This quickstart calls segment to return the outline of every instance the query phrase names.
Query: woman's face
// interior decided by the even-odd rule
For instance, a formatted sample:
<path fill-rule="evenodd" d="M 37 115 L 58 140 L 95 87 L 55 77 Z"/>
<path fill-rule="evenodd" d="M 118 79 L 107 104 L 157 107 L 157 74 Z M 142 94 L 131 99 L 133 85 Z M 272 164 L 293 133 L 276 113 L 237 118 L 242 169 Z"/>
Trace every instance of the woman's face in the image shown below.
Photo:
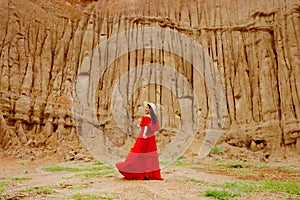
<path fill-rule="evenodd" d="M 147 105 L 145 108 L 145 114 L 150 114 L 150 107 Z"/>

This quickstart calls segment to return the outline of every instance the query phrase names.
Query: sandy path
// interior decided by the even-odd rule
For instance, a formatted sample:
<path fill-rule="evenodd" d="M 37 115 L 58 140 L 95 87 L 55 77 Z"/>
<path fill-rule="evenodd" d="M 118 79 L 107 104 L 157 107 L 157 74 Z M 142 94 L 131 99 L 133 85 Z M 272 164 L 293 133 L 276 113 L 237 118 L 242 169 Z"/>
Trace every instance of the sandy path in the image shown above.
<path fill-rule="evenodd" d="M 204 172 L 210 169 L 202 170 L 181 166 L 171 165 L 162 169 L 162 175 L 164 180 L 160 181 L 154 180 L 149 181 L 127 180 L 123 179 L 121 175 L 111 168 L 109 173 L 105 174 L 95 174 L 90 177 L 86 177 L 90 172 L 83 171 L 75 172 L 61 171 L 47 172 L 42 169 L 48 166 L 60 166 L 76 168 L 91 168 L 95 162 L 78 162 L 80 161 L 58 163 L 57 161 L 46 160 L 40 161 L 26 161 L 13 159 L 0 159 L 0 182 L 9 182 L 2 195 L 1 199 L 26 199 L 30 200 L 41 199 L 76 199 L 73 194 L 88 194 L 99 195 L 98 198 L 89 197 L 84 199 L 101 199 L 99 196 L 101 194 L 103 198 L 120 199 L 124 200 L 141 199 L 145 200 L 150 199 L 164 200 L 183 199 L 213 199 L 204 196 L 204 191 L 208 189 L 218 189 L 217 185 L 226 182 L 238 181 L 238 178 L 229 175 Z M 262 192 L 259 196 L 250 194 L 246 196 L 238 197 L 234 199 L 281 199 L 286 198 L 284 194 L 268 192 Z M 38 189 L 43 187 L 50 188 L 54 191 L 50 194 L 45 194 Z M 13 179 L 17 177 L 27 177 L 32 179 L 19 181 Z"/>

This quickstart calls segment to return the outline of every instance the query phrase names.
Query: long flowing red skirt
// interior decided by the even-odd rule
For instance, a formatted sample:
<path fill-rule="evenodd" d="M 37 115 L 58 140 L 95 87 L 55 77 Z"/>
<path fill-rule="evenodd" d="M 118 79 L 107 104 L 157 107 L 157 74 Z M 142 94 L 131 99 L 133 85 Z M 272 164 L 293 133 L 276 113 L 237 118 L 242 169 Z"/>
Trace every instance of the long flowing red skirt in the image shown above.
<path fill-rule="evenodd" d="M 142 180 L 146 179 L 153 180 L 162 180 L 160 172 L 159 162 L 157 150 L 155 135 L 153 135 L 145 139 L 141 137 L 138 137 L 134 145 L 131 149 L 129 153 L 124 162 L 117 163 L 116 165 L 120 173 L 127 179 L 131 179 Z"/>

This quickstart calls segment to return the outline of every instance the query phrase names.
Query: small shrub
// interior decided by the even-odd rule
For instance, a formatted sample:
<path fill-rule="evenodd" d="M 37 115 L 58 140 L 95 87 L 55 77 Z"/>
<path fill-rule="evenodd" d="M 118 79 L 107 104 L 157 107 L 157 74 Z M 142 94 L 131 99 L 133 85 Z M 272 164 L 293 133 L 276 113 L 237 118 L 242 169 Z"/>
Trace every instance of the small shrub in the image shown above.
<path fill-rule="evenodd" d="M 7 182 L 0 182 L 0 194 L 2 194 L 6 188 L 7 184 Z"/>
<path fill-rule="evenodd" d="M 212 148 L 210 152 L 210 154 L 216 154 L 220 153 L 224 151 L 224 148 L 219 146 L 216 146 Z"/>

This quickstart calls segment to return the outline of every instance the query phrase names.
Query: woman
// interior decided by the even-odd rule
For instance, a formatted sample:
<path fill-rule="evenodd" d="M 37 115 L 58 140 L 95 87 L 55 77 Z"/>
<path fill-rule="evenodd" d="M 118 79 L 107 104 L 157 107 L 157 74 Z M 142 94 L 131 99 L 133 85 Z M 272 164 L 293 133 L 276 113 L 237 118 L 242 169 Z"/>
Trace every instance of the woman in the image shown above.
<path fill-rule="evenodd" d="M 159 130 L 160 126 L 156 115 L 156 106 L 152 103 L 144 102 L 145 108 L 145 114 L 142 118 L 140 125 L 141 129 L 138 137 L 134 145 L 131 149 L 129 153 L 124 162 L 118 163 L 116 165 L 119 171 L 126 179 L 147 180 L 162 180 L 160 173 L 159 163 L 157 150 L 156 139 L 154 133 Z"/>

